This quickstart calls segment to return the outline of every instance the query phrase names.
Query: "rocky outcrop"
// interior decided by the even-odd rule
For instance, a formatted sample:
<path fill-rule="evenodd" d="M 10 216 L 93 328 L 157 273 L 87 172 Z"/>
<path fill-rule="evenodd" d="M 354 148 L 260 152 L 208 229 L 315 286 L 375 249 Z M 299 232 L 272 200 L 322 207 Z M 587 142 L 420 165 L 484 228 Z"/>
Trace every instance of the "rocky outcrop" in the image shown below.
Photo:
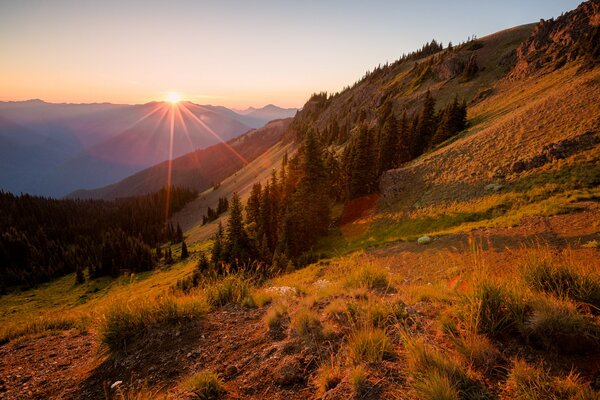
<path fill-rule="evenodd" d="M 557 143 L 554 143 L 544 146 L 540 154 L 534 156 L 528 159 L 523 160 L 519 160 L 512 164 L 509 172 L 518 173 L 541 167 L 546 164 L 557 160 L 564 159 L 572 155 L 592 148 L 600 143 L 600 135 L 596 132 L 588 131 L 572 139 L 568 139 Z"/>
<path fill-rule="evenodd" d="M 526 76 L 536 71 L 547 69 L 551 70 L 559 68 L 568 62 L 584 56 L 588 62 L 593 65 L 599 61 L 600 53 L 600 0 L 591 0 L 581 4 L 577 9 L 562 15 L 555 20 L 541 20 L 530 37 L 520 45 L 516 52 L 517 61 L 510 75 L 511 78 L 516 79 Z"/>

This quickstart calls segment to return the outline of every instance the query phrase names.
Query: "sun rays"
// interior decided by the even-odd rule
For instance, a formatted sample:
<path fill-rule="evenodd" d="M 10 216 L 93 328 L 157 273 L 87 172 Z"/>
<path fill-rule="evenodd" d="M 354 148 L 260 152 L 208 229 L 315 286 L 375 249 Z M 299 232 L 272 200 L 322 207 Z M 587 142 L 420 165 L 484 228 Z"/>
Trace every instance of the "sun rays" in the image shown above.
<path fill-rule="evenodd" d="M 214 137 L 218 143 L 220 143 L 246 166 L 250 165 L 249 161 L 217 133 L 209 124 L 196 114 L 199 110 L 204 113 L 209 113 L 213 111 L 191 103 L 183 101 L 180 95 L 175 92 L 170 92 L 163 102 L 156 102 L 147 114 L 139 120 L 143 120 L 154 114 L 158 115 L 157 125 L 164 125 L 168 126 L 168 143 L 164 143 L 168 146 L 167 170 L 165 179 L 166 191 L 165 225 L 167 224 L 170 216 L 171 198 L 171 190 L 173 183 L 173 162 L 176 140 L 177 135 L 184 135 L 185 139 L 189 146 L 188 153 L 197 150 L 192 133 L 195 128 L 203 131 Z M 198 164 L 199 160 L 196 155 L 195 159 Z"/>

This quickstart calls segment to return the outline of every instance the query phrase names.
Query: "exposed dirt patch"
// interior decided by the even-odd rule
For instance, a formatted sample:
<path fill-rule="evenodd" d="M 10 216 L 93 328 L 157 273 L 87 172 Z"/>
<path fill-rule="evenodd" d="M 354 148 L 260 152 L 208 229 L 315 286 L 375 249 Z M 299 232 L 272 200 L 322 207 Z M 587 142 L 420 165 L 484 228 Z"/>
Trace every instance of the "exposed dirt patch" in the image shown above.
<path fill-rule="evenodd" d="M 26 338 L 0 346 L 0 399 L 48 399 L 79 398 L 79 393 L 78 385 L 89 373 L 98 362 L 96 357 L 98 346 L 94 336 L 74 329 L 68 331 L 42 336 Z"/>

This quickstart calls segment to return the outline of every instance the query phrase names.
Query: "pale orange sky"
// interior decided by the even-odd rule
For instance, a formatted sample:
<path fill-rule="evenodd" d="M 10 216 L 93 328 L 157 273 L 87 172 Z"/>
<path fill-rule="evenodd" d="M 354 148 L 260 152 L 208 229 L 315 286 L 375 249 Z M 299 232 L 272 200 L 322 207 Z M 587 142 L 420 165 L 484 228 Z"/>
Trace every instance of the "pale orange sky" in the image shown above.
<path fill-rule="evenodd" d="M 579 1 L 565 0 L 550 0 L 487 2 L 465 0 L 423 2 L 374 0 L 369 2 L 345 0 L 315 1 L 245 1 L 223 0 L 131 1 L 20 0 L 0 2 L 0 101 L 40 98 L 52 102 L 94 102 L 139 103 L 164 99 L 168 92 L 179 92 L 184 100 L 205 104 L 216 104 L 239 108 L 273 103 L 285 107 L 301 107 L 313 91 L 338 91 L 356 81 L 367 71 L 379 64 L 394 60 L 432 39 L 456 43 L 473 34 L 480 36 L 513 26 L 555 16 L 576 6 Z"/>

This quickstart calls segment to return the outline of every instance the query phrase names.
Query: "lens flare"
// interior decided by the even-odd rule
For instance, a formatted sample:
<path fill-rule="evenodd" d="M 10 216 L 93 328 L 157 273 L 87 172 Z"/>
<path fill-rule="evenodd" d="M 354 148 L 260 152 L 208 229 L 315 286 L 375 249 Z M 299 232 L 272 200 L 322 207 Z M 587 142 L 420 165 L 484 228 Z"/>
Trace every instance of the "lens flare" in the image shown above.
<path fill-rule="evenodd" d="M 172 103 L 170 104 L 175 104 L 181 101 L 181 97 L 179 93 L 173 92 L 169 92 L 166 98 L 166 101 Z"/>

